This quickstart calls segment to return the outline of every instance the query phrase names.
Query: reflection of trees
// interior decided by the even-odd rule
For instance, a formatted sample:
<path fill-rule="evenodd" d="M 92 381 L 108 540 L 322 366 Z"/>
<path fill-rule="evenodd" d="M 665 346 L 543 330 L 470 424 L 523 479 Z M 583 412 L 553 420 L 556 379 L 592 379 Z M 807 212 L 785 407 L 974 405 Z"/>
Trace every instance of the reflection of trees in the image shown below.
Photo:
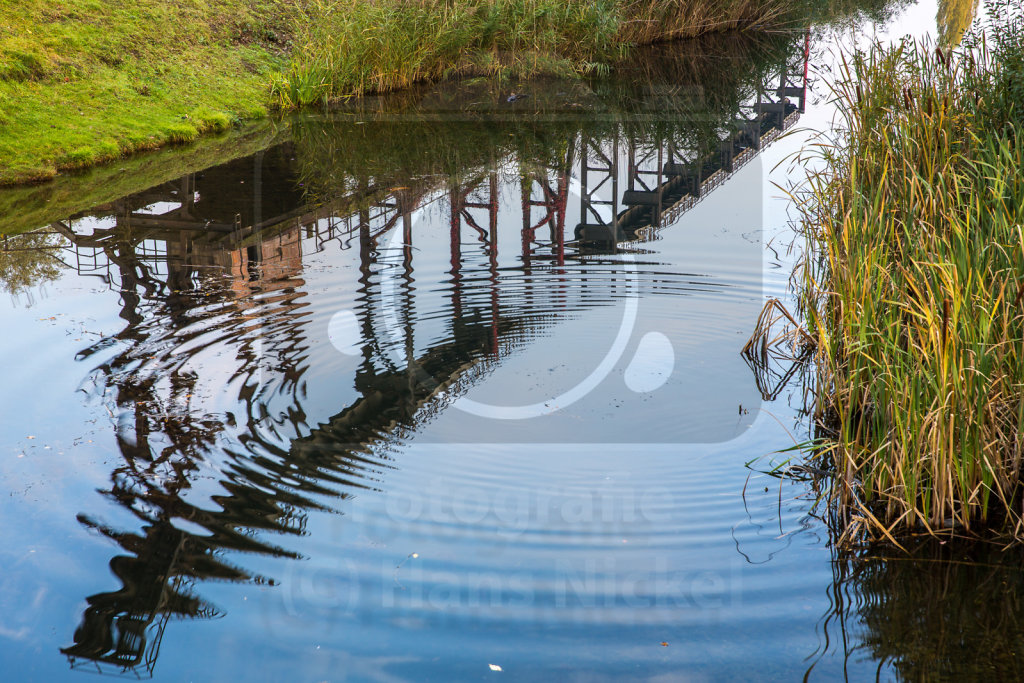
<path fill-rule="evenodd" d="M 944 46 L 953 47 L 958 45 L 972 22 L 978 6 L 978 0 L 939 0 L 937 17 L 936 18 L 940 41 Z"/>
<path fill-rule="evenodd" d="M 941 545 L 932 537 L 924 537 L 906 554 L 890 548 L 872 548 L 838 553 L 834 561 L 834 587 L 830 594 L 832 608 L 820 621 L 823 644 L 818 658 L 841 655 L 848 663 L 870 657 L 881 668 L 890 667 L 901 679 L 970 681 L 1021 680 L 1024 675 L 1024 575 L 1020 570 L 1024 557 L 1023 549 L 978 542 L 953 540 Z"/>
<path fill-rule="evenodd" d="M 54 251 L 62 246 L 63 240 L 60 235 L 45 231 L 0 238 L 0 291 L 5 291 L 16 296 L 40 284 L 54 280 L 61 274 L 60 263 L 53 256 Z"/>
<path fill-rule="evenodd" d="M 823 2 L 815 2 L 810 10 L 813 18 L 812 23 L 826 26 L 854 26 L 867 21 L 879 24 L 885 24 L 901 9 L 913 3 L 914 0 L 828 0 Z"/>

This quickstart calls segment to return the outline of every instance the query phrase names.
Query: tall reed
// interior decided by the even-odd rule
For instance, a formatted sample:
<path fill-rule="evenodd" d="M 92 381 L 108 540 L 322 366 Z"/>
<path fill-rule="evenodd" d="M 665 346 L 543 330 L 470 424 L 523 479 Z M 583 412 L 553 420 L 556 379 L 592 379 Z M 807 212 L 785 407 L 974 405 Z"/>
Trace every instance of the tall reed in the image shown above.
<path fill-rule="evenodd" d="M 606 69 L 608 62 L 624 56 L 632 45 L 743 27 L 779 27 L 791 16 L 793 4 L 778 0 L 375 0 L 308 0 L 301 8 L 295 33 L 293 60 L 274 88 L 281 106 L 296 106 L 366 93 L 396 90 L 417 82 L 456 74 L 531 73 L 577 74 Z"/>
<path fill-rule="evenodd" d="M 848 536 L 862 532 L 893 537 L 897 531 L 968 532 L 991 526 L 1024 537 L 1024 489 L 1021 476 L 1024 451 L 1024 150 L 1018 128 L 999 108 L 1006 51 L 997 55 L 983 46 L 957 54 L 906 42 L 893 48 L 878 47 L 852 57 L 835 89 L 845 120 L 845 139 L 820 147 L 826 167 L 811 177 L 811 199 L 803 207 L 809 257 L 803 270 L 803 307 L 808 330 L 817 338 L 818 392 L 816 417 L 828 444 L 819 452 L 834 472 L 833 500 Z"/>

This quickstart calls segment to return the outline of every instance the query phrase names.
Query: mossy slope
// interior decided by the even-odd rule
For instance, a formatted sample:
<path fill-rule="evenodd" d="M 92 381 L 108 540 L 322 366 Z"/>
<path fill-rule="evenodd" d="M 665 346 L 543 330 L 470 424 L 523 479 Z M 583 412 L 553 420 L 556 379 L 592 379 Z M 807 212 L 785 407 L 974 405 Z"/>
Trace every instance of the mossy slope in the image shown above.
<path fill-rule="evenodd" d="M 235 121 L 264 114 L 270 76 L 284 63 L 287 34 L 287 8 L 276 0 L 134 0 L 130 3 L 95 0 L 0 0 L 0 185 L 51 178 L 61 169 L 84 167 L 142 149 L 190 141 L 202 132 L 227 128 Z"/>

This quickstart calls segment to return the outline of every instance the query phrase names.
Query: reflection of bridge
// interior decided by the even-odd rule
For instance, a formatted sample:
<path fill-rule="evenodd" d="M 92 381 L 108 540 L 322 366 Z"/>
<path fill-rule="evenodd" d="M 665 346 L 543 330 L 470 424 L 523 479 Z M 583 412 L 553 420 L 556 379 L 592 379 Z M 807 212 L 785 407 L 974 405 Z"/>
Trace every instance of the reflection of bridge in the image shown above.
<path fill-rule="evenodd" d="M 626 189 L 619 195 L 618 184 L 620 176 L 619 147 L 609 150 L 599 142 L 584 137 L 581 142 L 583 159 L 580 166 L 581 222 L 575 227 L 575 238 L 609 247 L 621 241 L 636 239 L 649 229 L 673 223 L 728 177 L 755 157 L 759 151 L 792 125 L 805 108 L 809 35 L 804 39 L 804 49 L 796 61 L 785 64 L 778 72 L 778 87 L 759 90 L 754 101 L 742 107 L 740 117 L 726 128 L 727 133 L 715 149 L 681 149 L 671 137 L 659 144 L 651 144 L 632 139 L 625 141 L 627 158 Z M 602 198 L 600 190 L 610 184 L 612 199 Z"/>
<path fill-rule="evenodd" d="M 742 118 L 716 127 L 726 130 L 715 143 L 686 148 L 668 125 L 659 137 L 620 126 L 610 135 L 592 133 L 585 124 L 543 162 L 528 158 L 498 159 L 457 182 L 400 175 L 348 179 L 345 190 L 313 204 L 300 191 L 289 145 L 182 178 L 50 226 L 46 231 L 66 240 L 56 255 L 82 275 L 100 277 L 120 294 L 125 330 L 81 352 L 82 359 L 122 341 L 126 348 L 96 369 L 97 382 L 113 392 L 119 417 L 117 440 L 125 463 L 114 472 L 107 495 L 132 512 L 142 524 L 142 533 L 121 533 L 83 516 L 81 521 L 112 539 L 127 553 L 110 562 L 123 587 L 92 596 L 72 646 L 64 650 L 76 666 L 100 664 L 150 673 L 169 617 L 213 617 L 217 610 L 193 595 L 189 586 L 207 577 L 239 581 L 255 578 L 217 556 L 222 548 L 289 557 L 288 551 L 258 540 L 253 532 L 298 533 L 306 511 L 324 507 L 323 497 L 346 497 L 350 488 L 362 486 L 383 463 L 368 453 L 375 442 L 398 438 L 467 390 L 507 354 L 557 317 L 556 313 L 518 310 L 503 301 L 499 263 L 499 229 L 509 229 L 500 199 L 516 191 L 520 272 L 558 275 L 589 254 L 616 251 L 619 244 L 671 224 L 795 121 L 803 107 L 803 62 L 781 68 L 742 110 Z M 302 271 L 304 258 L 330 248 L 356 249 L 359 266 L 357 316 L 362 327 L 363 357 L 354 379 L 358 398 L 322 425 L 307 426 L 299 385 L 307 370 Z M 446 213 L 450 265 L 447 293 L 451 316 L 443 339 L 418 352 L 412 347 L 414 311 L 408 290 L 398 286 L 396 316 L 405 348 L 383 348 L 380 332 L 380 271 L 385 237 L 400 245 L 400 279 L 411 280 L 417 211 L 428 207 Z M 210 343 L 235 347 L 245 424 L 225 425 L 226 417 L 197 415 L 189 402 L 199 379 L 188 366 L 190 356 Z M 182 498 L 201 464 L 222 451 L 227 454 L 216 511 L 198 508 Z M 269 387 L 257 377 L 267 354 L 275 373 Z M 565 290 L 538 287 L 530 296 L 565 297 Z M 209 536 L 185 531 L 175 518 L 207 529 Z M 564 309 L 577 311 L 596 302 L 572 301 Z M 220 442 L 224 431 L 233 429 L 242 435 Z M 271 411 L 273 400 L 285 401 L 287 410 Z"/>
<path fill-rule="evenodd" d="M 302 253 L 319 252 L 331 241 L 346 249 L 357 241 L 375 246 L 379 238 L 401 222 L 406 245 L 412 245 L 411 213 L 429 199 L 433 187 L 425 180 L 365 178 L 354 181 L 346 192 L 314 204 L 307 204 L 282 153 L 269 160 L 263 153 L 218 167 L 214 178 L 210 170 L 167 183 L 90 212 L 104 227 L 87 235 L 73 226 L 74 220 L 55 223 L 50 227 L 74 244 L 71 266 L 83 273 L 98 274 L 109 280 L 116 255 L 106 247 L 112 235 L 130 232 L 133 249 L 148 262 L 190 262 L 194 267 L 227 266 L 240 275 L 251 275 L 256 268 L 295 268 Z M 519 158 L 522 205 L 522 262 L 526 265 L 537 259 L 564 263 L 567 247 L 588 252 L 614 250 L 616 243 L 641 238 L 651 230 L 674 222 L 794 123 L 805 106 L 808 46 L 806 37 L 803 51 L 768 77 L 734 121 L 715 124 L 724 132 L 716 142 L 688 148 L 669 133 L 656 140 L 624 129 L 621 136 L 594 138 L 583 126 L 575 140 L 568 141 L 562 161 L 552 167 Z M 462 228 L 470 228 L 497 253 L 497 185 L 494 171 L 475 182 L 470 179 L 448 193 L 453 268 L 457 268 Z M 566 234 L 568 216 L 574 207 L 579 215 L 571 236 Z M 569 194 L 579 195 L 575 208 Z"/>

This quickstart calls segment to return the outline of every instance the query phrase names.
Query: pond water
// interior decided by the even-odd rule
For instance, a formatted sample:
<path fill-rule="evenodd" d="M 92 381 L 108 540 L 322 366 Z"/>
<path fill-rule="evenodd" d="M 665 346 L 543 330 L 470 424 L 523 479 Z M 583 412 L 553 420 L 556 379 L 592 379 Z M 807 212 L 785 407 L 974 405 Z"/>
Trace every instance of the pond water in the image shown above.
<path fill-rule="evenodd" d="M 1024 631 L 1019 552 L 925 543 L 909 555 L 837 552 L 814 509 L 811 485 L 761 474 L 807 435 L 801 365 L 776 358 L 766 365 L 739 353 L 769 296 L 793 305 L 787 281 L 797 258 L 784 187 L 806 171 L 792 156 L 834 117 L 823 82 L 842 45 L 935 31 L 936 4 L 877 7 L 834 24 L 768 40 L 736 36 L 650 49 L 609 78 L 581 82 L 469 83 L 427 88 L 276 123 L 250 150 L 176 173 L 142 168 L 59 181 L 42 200 L 7 193 L 0 307 L 5 387 L 0 403 L 0 659 L 12 680 L 77 680 L 86 673 L 173 680 L 729 679 L 1020 678 Z"/>

